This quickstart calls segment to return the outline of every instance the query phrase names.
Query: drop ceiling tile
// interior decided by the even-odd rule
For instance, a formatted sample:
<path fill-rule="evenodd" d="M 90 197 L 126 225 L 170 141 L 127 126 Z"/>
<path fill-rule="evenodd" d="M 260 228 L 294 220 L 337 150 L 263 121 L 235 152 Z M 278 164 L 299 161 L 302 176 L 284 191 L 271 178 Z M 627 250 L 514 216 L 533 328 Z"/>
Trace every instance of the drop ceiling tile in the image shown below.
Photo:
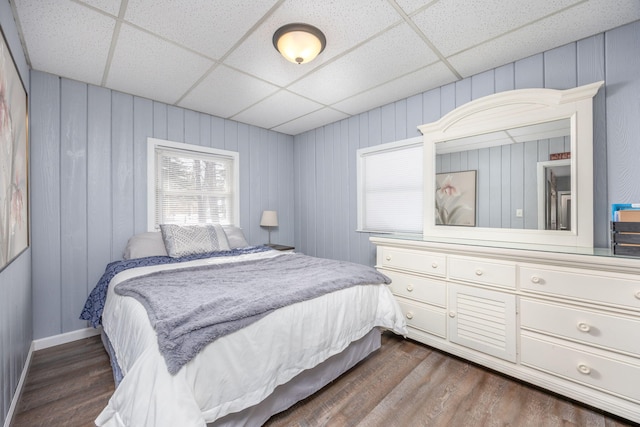
<path fill-rule="evenodd" d="M 386 104 L 415 95 L 422 92 L 456 81 L 457 77 L 450 71 L 448 67 L 441 62 L 438 62 L 397 79 L 354 96 L 332 105 L 332 107 L 351 115 L 355 115 Z"/>
<path fill-rule="evenodd" d="M 407 15 L 410 15 L 421 9 L 429 7 L 438 2 L 440 0 L 433 0 L 429 1 L 421 0 L 396 0 L 396 2 Z"/>
<path fill-rule="evenodd" d="M 487 0 L 479 1 L 457 0 L 439 2 L 412 17 L 413 21 L 444 56 L 449 56 L 508 32 L 567 7 L 580 2 L 582 0 L 548 0 L 542 1 L 520 0 Z"/>
<path fill-rule="evenodd" d="M 180 102 L 180 106 L 222 117 L 230 117 L 253 104 L 277 91 L 278 87 L 252 77 L 245 74 L 221 65 L 217 67 Z"/>
<path fill-rule="evenodd" d="M 227 0 L 129 0 L 125 16 L 125 20 L 148 30 L 156 34 L 215 59 L 221 58 L 235 43 L 239 41 L 252 26 L 275 4 L 276 0 L 231 1 Z"/>
<path fill-rule="evenodd" d="M 81 2 L 97 8 L 114 16 L 118 16 L 121 3 L 121 0 L 80 0 Z"/>
<path fill-rule="evenodd" d="M 156 37 L 123 23 L 120 30 L 119 36 L 108 75 L 106 85 L 117 90 L 172 104 L 180 98 L 213 64 L 213 62 L 189 51 L 166 42 Z"/>
<path fill-rule="evenodd" d="M 244 111 L 232 117 L 233 120 L 251 124 L 269 129 L 303 116 L 322 107 L 321 105 L 312 101 L 299 96 L 285 90 L 281 90 Z"/>
<path fill-rule="evenodd" d="M 277 85 L 286 85 L 298 79 L 318 67 L 329 62 L 335 57 L 374 36 L 384 29 L 400 21 L 401 18 L 387 0 L 357 0 L 343 1 L 287 0 L 250 35 L 244 43 L 231 53 L 225 62 L 231 66 L 240 69 Z M 273 46 L 272 39 L 274 32 L 283 25 L 296 22 L 303 22 L 318 27 L 325 35 L 328 41 L 325 49 L 312 63 L 299 65 L 290 63 L 281 56 Z"/>
<path fill-rule="evenodd" d="M 116 21 L 112 18 L 71 1 L 63 0 L 44 0 L 38 1 L 18 0 L 15 4 L 21 26 L 28 55 L 33 69 L 45 71 L 61 76 L 94 84 L 100 84 L 106 63 L 112 36 Z"/>
<path fill-rule="evenodd" d="M 565 11 L 498 38 L 449 58 L 448 61 L 464 76 L 468 76 L 548 50 L 601 32 L 614 26 L 635 21 L 640 19 L 640 3 L 636 0 L 616 0 L 614 6 L 612 0 L 591 0 Z M 568 22 L 580 22 L 580 25 L 567 25 Z"/>
<path fill-rule="evenodd" d="M 313 129 L 347 118 L 348 115 L 330 108 L 326 107 L 316 111 L 276 127 L 272 130 L 287 134 L 296 135 L 311 129 Z"/>
<path fill-rule="evenodd" d="M 290 86 L 291 91 L 326 104 L 331 104 L 423 67 L 434 62 L 438 59 L 419 36 L 406 24 L 401 24 L 362 45 L 348 54 L 320 69 Z"/>

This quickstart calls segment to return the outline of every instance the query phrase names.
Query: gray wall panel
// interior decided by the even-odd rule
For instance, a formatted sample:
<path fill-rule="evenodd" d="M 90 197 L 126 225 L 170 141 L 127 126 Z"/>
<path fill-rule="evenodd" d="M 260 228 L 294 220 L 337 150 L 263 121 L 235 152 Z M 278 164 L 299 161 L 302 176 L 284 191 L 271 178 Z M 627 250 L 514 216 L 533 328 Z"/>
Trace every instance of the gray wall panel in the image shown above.
<path fill-rule="evenodd" d="M 495 93 L 515 89 L 515 63 L 511 63 L 494 69 L 494 77 Z"/>
<path fill-rule="evenodd" d="M 594 224 L 606 224 L 609 220 L 609 206 L 607 198 L 607 167 L 606 104 L 605 106 L 607 88 L 605 85 L 594 98 L 594 132 L 593 136 L 594 154 Z M 577 77 L 578 85 L 582 85 L 606 79 L 605 77 L 604 39 L 604 34 L 589 38 L 577 42 Z M 606 247 L 608 244 L 610 232 L 602 227 L 596 227 L 594 231 L 594 246 L 599 247 Z"/>
<path fill-rule="evenodd" d="M 87 203 L 88 277 L 86 285 L 86 293 L 90 292 L 103 273 L 107 263 L 111 261 L 112 242 L 111 237 L 113 231 L 112 224 L 111 199 L 111 90 L 94 86 L 88 86 L 88 112 L 87 139 L 93 143 L 87 145 L 87 171 L 92 171 L 87 176 Z"/>
<path fill-rule="evenodd" d="M 406 138 L 411 138 L 415 137 L 420 136 L 420 132 L 418 131 L 417 126 L 423 124 L 423 98 L 421 94 L 417 94 L 407 99 L 407 109 L 406 134 Z"/>
<path fill-rule="evenodd" d="M 31 76 L 30 117 L 30 177 L 32 266 L 33 278 L 33 304 L 34 318 L 37 316 L 47 320 L 42 322 L 34 322 L 34 337 L 38 338 L 57 334 L 61 329 L 61 268 L 60 251 L 61 247 L 60 228 L 60 158 L 61 154 L 60 139 L 60 83 L 58 78 L 54 76 L 38 73 Z"/>
<path fill-rule="evenodd" d="M 471 77 L 471 99 L 476 99 L 492 94 L 496 92 L 495 87 L 495 75 L 494 70 L 491 70 L 475 75 Z"/>
<path fill-rule="evenodd" d="M 184 137 L 185 137 L 184 130 L 184 109 L 171 105 L 167 107 L 167 139 L 172 141 L 176 141 L 185 142 Z"/>
<path fill-rule="evenodd" d="M 147 99 L 138 97 L 134 97 L 134 101 L 133 112 L 134 116 L 133 135 L 133 159 L 146 159 L 147 155 L 147 136 L 153 134 L 153 125 L 154 121 L 153 112 L 153 102 Z M 134 233 L 139 233 L 147 231 L 147 161 L 136 162 L 136 166 L 133 170 L 134 196 Z"/>
<path fill-rule="evenodd" d="M 606 96 L 608 183 L 608 194 L 610 203 L 627 203 L 640 201 L 640 169 L 637 164 L 640 157 L 640 104 L 638 100 L 640 92 L 640 23 L 634 23 L 608 32 L 605 37 L 605 64 L 607 87 Z"/>
<path fill-rule="evenodd" d="M 544 54 L 544 83 L 546 88 L 561 89 L 565 89 L 572 88 L 577 86 L 577 67 L 576 44 L 572 43 L 546 52 Z"/>
<path fill-rule="evenodd" d="M 539 88 L 544 87 L 544 58 L 543 54 L 538 54 L 515 62 L 515 71 L 514 78 L 515 85 L 514 89 L 533 88 Z"/>
<path fill-rule="evenodd" d="M 168 129 L 167 125 L 168 121 L 168 105 L 158 102 L 153 102 L 153 133 L 154 137 L 167 140 L 168 136 Z"/>
<path fill-rule="evenodd" d="M 112 143 L 112 172 L 111 176 L 112 194 L 112 224 L 113 228 L 112 235 L 112 260 L 121 259 L 123 251 L 128 240 L 134 233 L 134 182 L 133 178 L 134 168 L 133 121 L 133 96 L 117 92 L 112 92 L 112 121 L 111 125 Z"/>
<path fill-rule="evenodd" d="M 60 119 L 61 127 L 60 150 L 60 230 L 61 241 L 60 252 L 61 276 L 61 293 L 65 296 L 61 300 L 61 312 L 62 329 L 67 331 L 79 329 L 84 326 L 84 322 L 78 319 L 78 307 L 82 307 L 86 298 L 87 268 L 81 269 L 74 268 L 78 263 L 87 265 L 87 159 L 87 86 L 76 81 L 64 80 L 61 84 L 61 104 Z"/>

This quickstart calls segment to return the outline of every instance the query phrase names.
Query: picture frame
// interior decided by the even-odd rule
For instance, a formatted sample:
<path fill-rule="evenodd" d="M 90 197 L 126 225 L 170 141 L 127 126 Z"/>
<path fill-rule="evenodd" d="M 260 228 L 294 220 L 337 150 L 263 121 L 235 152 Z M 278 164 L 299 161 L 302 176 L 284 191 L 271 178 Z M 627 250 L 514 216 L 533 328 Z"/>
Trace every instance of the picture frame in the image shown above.
<path fill-rule="evenodd" d="M 28 98 L 26 89 L 4 34 L 0 29 L 1 38 L 0 43 L 0 272 L 29 247 L 30 237 L 29 233 L 28 154 Z"/>
<path fill-rule="evenodd" d="M 436 225 L 447 225 L 476 227 L 476 204 L 477 182 L 477 170 L 470 170 L 465 171 L 441 173 L 436 174 L 435 209 L 435 220 Z"/>

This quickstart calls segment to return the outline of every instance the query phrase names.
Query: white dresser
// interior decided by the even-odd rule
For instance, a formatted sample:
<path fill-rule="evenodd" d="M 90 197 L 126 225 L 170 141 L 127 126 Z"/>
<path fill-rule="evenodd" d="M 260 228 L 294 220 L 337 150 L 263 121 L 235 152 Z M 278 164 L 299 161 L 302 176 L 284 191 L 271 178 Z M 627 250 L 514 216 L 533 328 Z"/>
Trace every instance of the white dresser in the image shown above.
<path fill-rule="evenodd" d="M 371 241 L 377 246 L 377 268 L 393 280 L 391 287 L 407 319 L 410 338 L 628 419 L 640 423 L 640 259 L 523 249 L 373 237 Z"/>

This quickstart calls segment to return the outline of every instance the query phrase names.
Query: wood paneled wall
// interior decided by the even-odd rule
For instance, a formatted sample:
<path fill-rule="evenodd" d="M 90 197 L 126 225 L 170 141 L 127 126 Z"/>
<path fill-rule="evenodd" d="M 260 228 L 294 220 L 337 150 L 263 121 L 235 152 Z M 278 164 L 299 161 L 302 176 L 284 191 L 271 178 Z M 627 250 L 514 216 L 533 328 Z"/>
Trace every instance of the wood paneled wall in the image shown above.
<path fill-rule="evenodd" d="M 88 294 L 98 281 L 108 262 L 120 259 L 128 239 L 135 233 L 146 231 L 147 207 L 146 156 L 147 136 L 240 152 L 240 221 L 248 241 L 257 244 L 267 242 L 267 230 L 259 227 L 262 210 L 269 209 L 278 211 L 280 226 L 272 232 L 272 241 L 284 244 L 294 244 L 293 171 L 293 137 L 275 132 L 223 119 L 32 70 L 31 123 L 33 281 L 34 337 L 39 338 L 84 328 L 86 323 L 77 319 Z"/>
<path fill-rule="evenodd" d="M 640 168 L 636 165 L 640 159 L 640 105 L 637 98 L 640 91 L 640 21 L 613 30 L 517 61 L 361 114 L 296 136 L 294 140 L 295 171 L 295 246 L 305 253 L 373 265 L 375 260 L 373 248 L 368 242 L 369 234 L 356 232 L 356 149 L 419 136 L 416 126 L 436 120 L 455 108 L 473 99 L 510 89 L 543 88 L 566 89 L 602 80 L 606 83 L 594 99 L 594 238 L 596 247 L 608 247 L 610 203 L 640 202 Z M 482 202 L 479 208 L 488 212 L 490 221 L 496 221 L 501 206 L 491 206 Z M 523 205 L 526 213 L 531 207 Z"/>
<path fill-rule="evenodd" d="M 32 333 L 31 278 L 31 249 L 29 248 L 4 269 L 0 273 L 0 407 L 0 424 L 4 424 L 8 412 L 28 354 L 33 337 Z M 0 0 L 0 25 L 26 89 L 29 93 L 29 70 L 8 0 Z"/>

